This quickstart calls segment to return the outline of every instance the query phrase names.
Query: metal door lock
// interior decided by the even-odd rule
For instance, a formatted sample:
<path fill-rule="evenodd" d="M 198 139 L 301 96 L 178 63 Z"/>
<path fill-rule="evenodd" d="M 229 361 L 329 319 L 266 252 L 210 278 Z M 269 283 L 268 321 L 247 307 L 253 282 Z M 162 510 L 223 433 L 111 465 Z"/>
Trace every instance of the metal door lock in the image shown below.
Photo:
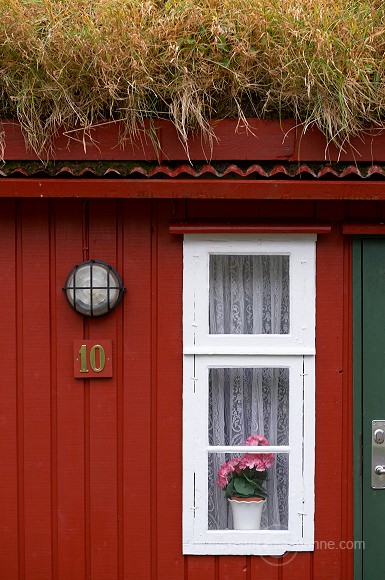
<path fill-rule="evenodd" d="M 374 420 L 372 423 L 372 468 L 371 483 L 373 489 L 385 489 L 385 467 L 385 420 Z"/>
<path fill-rule="evenodd" d="M 377 444 L 381 444 L 384 442 L 385 438 L 385 434 L 383 429 L 376 429 L 374 433 L 374 439 Z"/>

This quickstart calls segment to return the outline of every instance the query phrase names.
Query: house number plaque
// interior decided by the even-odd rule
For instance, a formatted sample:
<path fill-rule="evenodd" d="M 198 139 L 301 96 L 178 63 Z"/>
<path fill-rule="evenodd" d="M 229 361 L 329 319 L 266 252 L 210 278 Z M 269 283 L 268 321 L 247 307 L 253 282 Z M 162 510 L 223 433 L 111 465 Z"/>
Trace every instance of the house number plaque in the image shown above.
<path fill-rule="evenodd" d="M 88 340 L 78 341 L 73 341 L 74 363 L 74 378 L 90 378 L 88 379 L 112 377 L 112 340 Z"/>

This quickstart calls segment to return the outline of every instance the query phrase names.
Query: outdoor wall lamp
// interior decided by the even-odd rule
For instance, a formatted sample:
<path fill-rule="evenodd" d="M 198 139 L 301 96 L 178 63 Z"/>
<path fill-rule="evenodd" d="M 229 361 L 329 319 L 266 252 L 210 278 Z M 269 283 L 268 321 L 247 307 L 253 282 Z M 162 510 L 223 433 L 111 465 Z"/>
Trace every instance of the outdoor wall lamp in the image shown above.
<path fill-rule="evenodd" d="M 113 311 L 118 305 L 125 289 L 121 278 L 116 270 L 106 263 L 96 260 L 90 260 L 76 265 L 71 271 L 68 276 L 63 290 L 70 305 L 76 312 L 83 315 L 93 317 L 101 316 Z"/>

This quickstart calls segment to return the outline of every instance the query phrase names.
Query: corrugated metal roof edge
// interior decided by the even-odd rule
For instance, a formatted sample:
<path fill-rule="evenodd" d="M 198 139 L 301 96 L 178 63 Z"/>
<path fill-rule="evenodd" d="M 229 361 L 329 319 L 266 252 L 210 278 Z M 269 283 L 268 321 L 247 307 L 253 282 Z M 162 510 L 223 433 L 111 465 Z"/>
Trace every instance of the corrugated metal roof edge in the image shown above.
<path fill-rule="evenodd" d="M 168 179 L 189 178 L 196 179 L 203 178 L 224 179 L 228 178 L 251 179 L 322 179 L 328 180 L 363 179 L 385 179 L 385 164 L 358 163 L 354 164 L 338 163 L 319 163 L 261 162 L 257 161 L 253 163 L 246 162 L 238 163 L 224 161 L 208 163 L 203 161 L 191 163 L 179 162 L 161 163 L 143 162 L 139 163 L 130 161 L 112 162 L 82 162 L 76 161 L 43 163 L 35 161 L 28 162 L 7 162 L 0 166 L 0 178 L 35 177 L 40 178 L 81 178 L 94 177 L 149 179 L 154 178 L 159 179 L 163 177 Z"/>

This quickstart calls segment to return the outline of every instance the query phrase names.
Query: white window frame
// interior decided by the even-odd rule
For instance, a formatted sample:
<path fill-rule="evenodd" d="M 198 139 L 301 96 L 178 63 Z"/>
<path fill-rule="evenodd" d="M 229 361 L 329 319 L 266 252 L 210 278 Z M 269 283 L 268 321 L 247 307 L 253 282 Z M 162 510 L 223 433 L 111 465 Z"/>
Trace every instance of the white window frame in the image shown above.
<path fill-rule="evenodd" d="M 197 234 L 184 237 L 184 375 L 183 408 L 184 435 L 183 444 L 183 554 L 281 555 L 287 551 L 314 550 L 314 492 L 315 344 L 315 235 L 205 235 Z M 289 521 L 287 530 L 260 530 L 256 531 L 224 530 L 208 530 L 208 453 L 241 453 L 253 451 L 253 447 L 210 447 L 208 437 L 208 377 L 210 368 L 228 368 L 232 367 L 255 368 L 289 368 L 289 445 L 263 448 L 268 452 L 289 453 Z M 209 335 L 209 259 L 211 254 L 268 255 L 290 255 L 290 333 L 285 335 Z"/>
<path fill-rule="evenodd" d="M 315 354 L 315 317 L 314 300 L 309 299 L 315 296 L 314 261 L 314 236 L 304 235 L 291 236 L 283 235 L 271 235 L 264 238 L 260 235 L 225 236 L 221 235 L 185 235 L 184 240 L 184 354 L 204 354 L 208 352 L 215 354 L 253 354 L 257 352 L 261 354 Z M 251 335 L 213 335 L 209 333 L 209 258 L 211 254 L 236 255 L 288 255 L 290 259 L 290 334 L 275 335 L 271 334 Z"/>

